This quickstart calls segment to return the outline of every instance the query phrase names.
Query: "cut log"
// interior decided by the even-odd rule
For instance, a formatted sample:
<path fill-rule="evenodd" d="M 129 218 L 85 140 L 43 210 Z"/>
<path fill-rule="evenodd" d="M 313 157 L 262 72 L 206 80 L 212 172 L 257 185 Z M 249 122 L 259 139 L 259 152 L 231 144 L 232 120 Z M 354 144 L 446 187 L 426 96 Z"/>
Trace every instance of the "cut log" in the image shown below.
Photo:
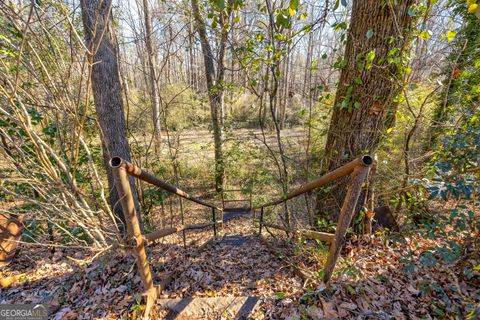
<path fill-rule="evenodd" d="M 144 235 L 144 239 L 149 243 L 151 243 L 159 239 L 167 236 L 177 232 L 179 231 L 177 228 L 173 227 L 171 228 L 167 228 L 159 230 L 154 231 L 150 233 Z"/>
<path fill-rule="evenodd" d="M 298 233 L 305 238 L 309 239 L 322 240 L 320 241 L 332 242 L 335 236 L 334 234 L 327 233 L 310 230 L 302 229 L 297 231 L 299 232 Z"/>
<path fill-rule="evenodd" d="M 16 217 L 10 216 L 4 214 L 0 214 L 0 268 L 8 265 L 13 259 L 17 251 L 18 245 L 22 235 L 24 228 L 22 221 Z"/>

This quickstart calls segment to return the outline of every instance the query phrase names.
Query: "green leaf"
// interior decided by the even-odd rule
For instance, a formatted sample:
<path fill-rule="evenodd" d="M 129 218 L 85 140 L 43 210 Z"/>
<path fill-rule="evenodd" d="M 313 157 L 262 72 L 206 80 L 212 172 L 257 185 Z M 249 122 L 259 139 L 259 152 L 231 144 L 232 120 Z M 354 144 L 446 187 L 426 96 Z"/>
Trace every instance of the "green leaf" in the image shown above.
<path fill-rule="evenodd" d="M 346 91 L 347 97 L 345 98 L 350 98 L 352 94 L 353 90 L 354 89 L 352 85 L 351 85 L 349 86 L 348 86 Z"/>
<path fill-rule="evenodd" d="M 339 0 L 336 0 L 333 10 L 334 12 L 337 8 L 338 9 L 340 3 Z"/>
<path fill-rule="evenodd" d="M 306 25 L 302 28 L 303 33 L 304 32 L 308 32 L 310 31 L 312 26 L 310 25 L 312 24 L 308 24 Z"/>
<path fill-rule="evenodd" d="M 334 31 L 345 30 L 348 28 L 348 23 L 344 21 L 343 21 L 339 23 L 335 23 L 333 26 L 333 28 L 336 30 Z"/>
<path fill-rule="evenodd" d="M 390 50 L 389 51 L 387 54 L 389 57 L 394 56 L 399 50 L 398 48 L 394 48 Z"/>
<path fill-rule="evenodd" d="M 336 61 L 333 66 L 338 69 L 342 69 L 346 67 L 347 65 L 347 60 L 343 59 L 340 59 Z"/>
<path fill-rule="evenodd" d="M 347 0 L 341 0 L 341 4 L 345 7 L 347 7 L 348 3 L 347 4 Z"/>
<path fill-rule="evenodd" d="M 281 300 L 282 299 L 285 297 L 285 293 L 283 292 L 279 292 L 275 293 L 277 299 Z"/>
<path fill-rule="evenodd" d="M 14 52 L 10 50 L 6 50 L 0 49 L 0 55 L 8 55 L 12 57 L 13 59 L 15 56 Z"/>
<path fill-rule="evenodd" d="M 289 10 L 290 9 L 294 11 L 298 11 L 299 5 L 299 0 L 290 0 L 289 6 Z"/>
<path fill-rule="evenodd" d="M 213 20 L 211 25 L 214 30 L 218 25 L 218 19 L 216 15 Z"/>
<path fill-rule="evenodd" d="M 373 51 L 368 52 L 366 56 L 366 61 L 371 62 L 375 59 L 375 50 L 371 50 Z"/>
<path fill-rule="evenodd" d="M 221 11 L 223 11 L 225 8 L 225 0 L 216 0 L 216 4 L 218 9 Z"/>
<path fill-rule="evenodd" d="M 372 38 L 374 34 L 373 29 L 372 31 L 371 29 L 367 31 L 366 35 L 367 39 L 368 39 Z"/>
<path fill-rule="evenodd" d="M 291 24 L 290 16 L 285 13 L 284 10 L 278 12 L 276 20 L 276 25 L 279 27 L 290 28 Z"/>
<path fill-rule="evenodd" d="M 425 41 L 431 38 L 431 31 L 427 30 L 429 31 L 424 31 L 419 34 L 419 38 Z"/>
<path fill-rule="evenodd" d="M 448 41 L 452 41 L 455 37 L 457 33 L 453 31 L 451 31 L 451 30 L 447 32 L 447 39 Z"/>

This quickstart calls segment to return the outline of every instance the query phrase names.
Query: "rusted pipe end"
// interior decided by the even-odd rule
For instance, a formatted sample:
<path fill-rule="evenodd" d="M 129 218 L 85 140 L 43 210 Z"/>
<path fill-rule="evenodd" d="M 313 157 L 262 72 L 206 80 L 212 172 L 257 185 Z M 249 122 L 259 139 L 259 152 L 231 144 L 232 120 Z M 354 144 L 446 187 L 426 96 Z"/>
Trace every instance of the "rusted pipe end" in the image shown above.
<path fill-rule="evenodd" d="M 363 164 L 366 166 L 369 166 L 373 164 L 374 160 L 371 156 L 367 155 L 363 155 L 361 159 Z"/>
<path fill-rule="evenodd" d="M 120 157 L 114 157 L 110 159 L 110 167 L 115 168 L 117 168 L 121 166 L 123 161 L 124 160 Z"/>

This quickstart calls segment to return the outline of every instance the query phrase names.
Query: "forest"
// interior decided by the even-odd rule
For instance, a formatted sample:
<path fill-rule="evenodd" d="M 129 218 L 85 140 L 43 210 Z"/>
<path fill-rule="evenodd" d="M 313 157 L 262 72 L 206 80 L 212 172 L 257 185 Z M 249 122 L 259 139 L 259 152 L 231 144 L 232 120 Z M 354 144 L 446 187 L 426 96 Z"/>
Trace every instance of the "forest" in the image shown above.
<path fill-rule="evenodd" d="M 480 0 L 0 0 L 0 319 L 15 319 L 30 312 L 30 319 L 480 319 Z"/>

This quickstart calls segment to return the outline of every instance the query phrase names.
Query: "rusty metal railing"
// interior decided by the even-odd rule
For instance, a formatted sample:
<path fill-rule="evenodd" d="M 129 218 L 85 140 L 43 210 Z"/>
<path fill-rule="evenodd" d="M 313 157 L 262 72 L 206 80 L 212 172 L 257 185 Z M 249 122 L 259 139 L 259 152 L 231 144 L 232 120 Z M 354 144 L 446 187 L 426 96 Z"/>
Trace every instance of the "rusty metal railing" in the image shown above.
<path fill-rule="evenodd" d="M 131 163 L 119 157 L 113 157 L 110 161 L 110 165 L 112 169 L 116 187 L 126 222 L 128 242 L 136 257 L 136 261 L 141 281 L 145 291 L 144 294 L 147 298 L 147 300 L 144 316 L 147 317 L 153 306 L 155 301 L 159 294 L 164 288 L 168 284 L 168 280 L 164 279 L 163 283 L 158 286 L 154 285 L 151 271 L 146 252 L 145 247 L 149 242 L 153 242 L 164 237 L 181 231 L 197 229 L 213 226 L 214 237 L 217 237 L 217 224 L 223 224 L 223 210 L 213 205 L 195 197 L 176 187 L 161 180 Z M 179 196 L 183 198 L 212 209 L 212 223 L 188 225 L 157 230 L 147 234 L 142 234 L 128 178 L 129 175 L 151 184 L 168 192 Z M 217 220 L 216 211 L 220 211 L 220 220 Z"/>
<path fill-rule="evenodd" d="M 330 242 L 330 248 L 328 257 L 324 269 L 323 281 L 327 283 L 330 279 L 339 256 L 341 249 L 344 244 L 348 226 L 349 226 L 354 214 L 358 199 L 360 195 L 363 184 L 368 175 L 371 166 L 374 165 L 374 160 L 370 155 L 365 155 L 354 160 L 326 174 L 319 178 L 293 190 L 277 200 L 266 203 L 260 206 L 256 206 L 254 210 L 260 209 L 259 230 L 261 236 L 263 226 L 298 234 L 307 238 L 317 239 Z M 264 208 L 280 204 L 288 200 L 325 185 L 337 179 L 347 176 L 351 175 L 351 181 L 340 212 L 338 223 L 335 234 L 324 233 L 311 230 L 298 230 L 294 231 L 287 227 L 275 225 L 264 221 Z"/>
<path fill-rule="evenodd" d="M 158 295 L 168 285 L 168 280 L 164 279 L 160 285 L 154 285 L 153 279 L 145 248 L 147 244 L 169 235 L 182 231 L 203 228 L 212 226 L 215 238 L 217 234 L 217 224 L 223 224 L 223 209 L 195 197 L 176 187 L 161 180 L 131 163 L 119 157 L 114 157 L 110 161 L 116 186 L 125 218 L 127 230 L 128 242 L 135 255 L 139 273 L 147 301 L 144 315 L 147 317 Z M 331 276 L 345 239 L 347 229 L 353 217 L 362 186 L 374 161 L 370 156 L 363 156 L 313 181 L 290 192 L 281 198 L 254 208 L 260 209 L 259 232 L 261 234 L 263 226 L 280 229 L 289 232 L 294 232 L 307 238 L 327 241 L 331 243 L 328 259 L 324 269 L 324 282 L 328 282 Z M 288 228 L 264 222 L 264 208 L 279 204 L 347 175 L 351 175 L 351 181 L 341 210 L 338 224 L 335 234 L 324 233 L 313 230 L 297 230 L 293 231 Z M 160 229 L 147 234 L 142 234 L 128 178 L 129 175 L 158 187 L 170 193 L 212 209 L 212 223 L 189 225 Z M 220 212 L 220 218 L 218 221 L 216 211 Z M 251 208 L 251 197 L 249 200 Z"/>
<path fill-rule="evenodd" d="M 230 207 L 229 204 L 232 203 L 241 203 L 248 204 L 248 208 L 250 212 L 253 208 L 252 203 L 252 190 L 247 188 L 242 188 L 238 189 L 223 189 L 221 193 L 222 207 L 223 211 L 225 211 L 231 209 L 239 209 L 236 207 Z M 225 195 L 228 193 L 236 193 L 234 192 L 238 192 L 243 194 L 244 196 L 246 193 L 247 197 L 246 198 L 234 199 L 226 199 Z"/>

